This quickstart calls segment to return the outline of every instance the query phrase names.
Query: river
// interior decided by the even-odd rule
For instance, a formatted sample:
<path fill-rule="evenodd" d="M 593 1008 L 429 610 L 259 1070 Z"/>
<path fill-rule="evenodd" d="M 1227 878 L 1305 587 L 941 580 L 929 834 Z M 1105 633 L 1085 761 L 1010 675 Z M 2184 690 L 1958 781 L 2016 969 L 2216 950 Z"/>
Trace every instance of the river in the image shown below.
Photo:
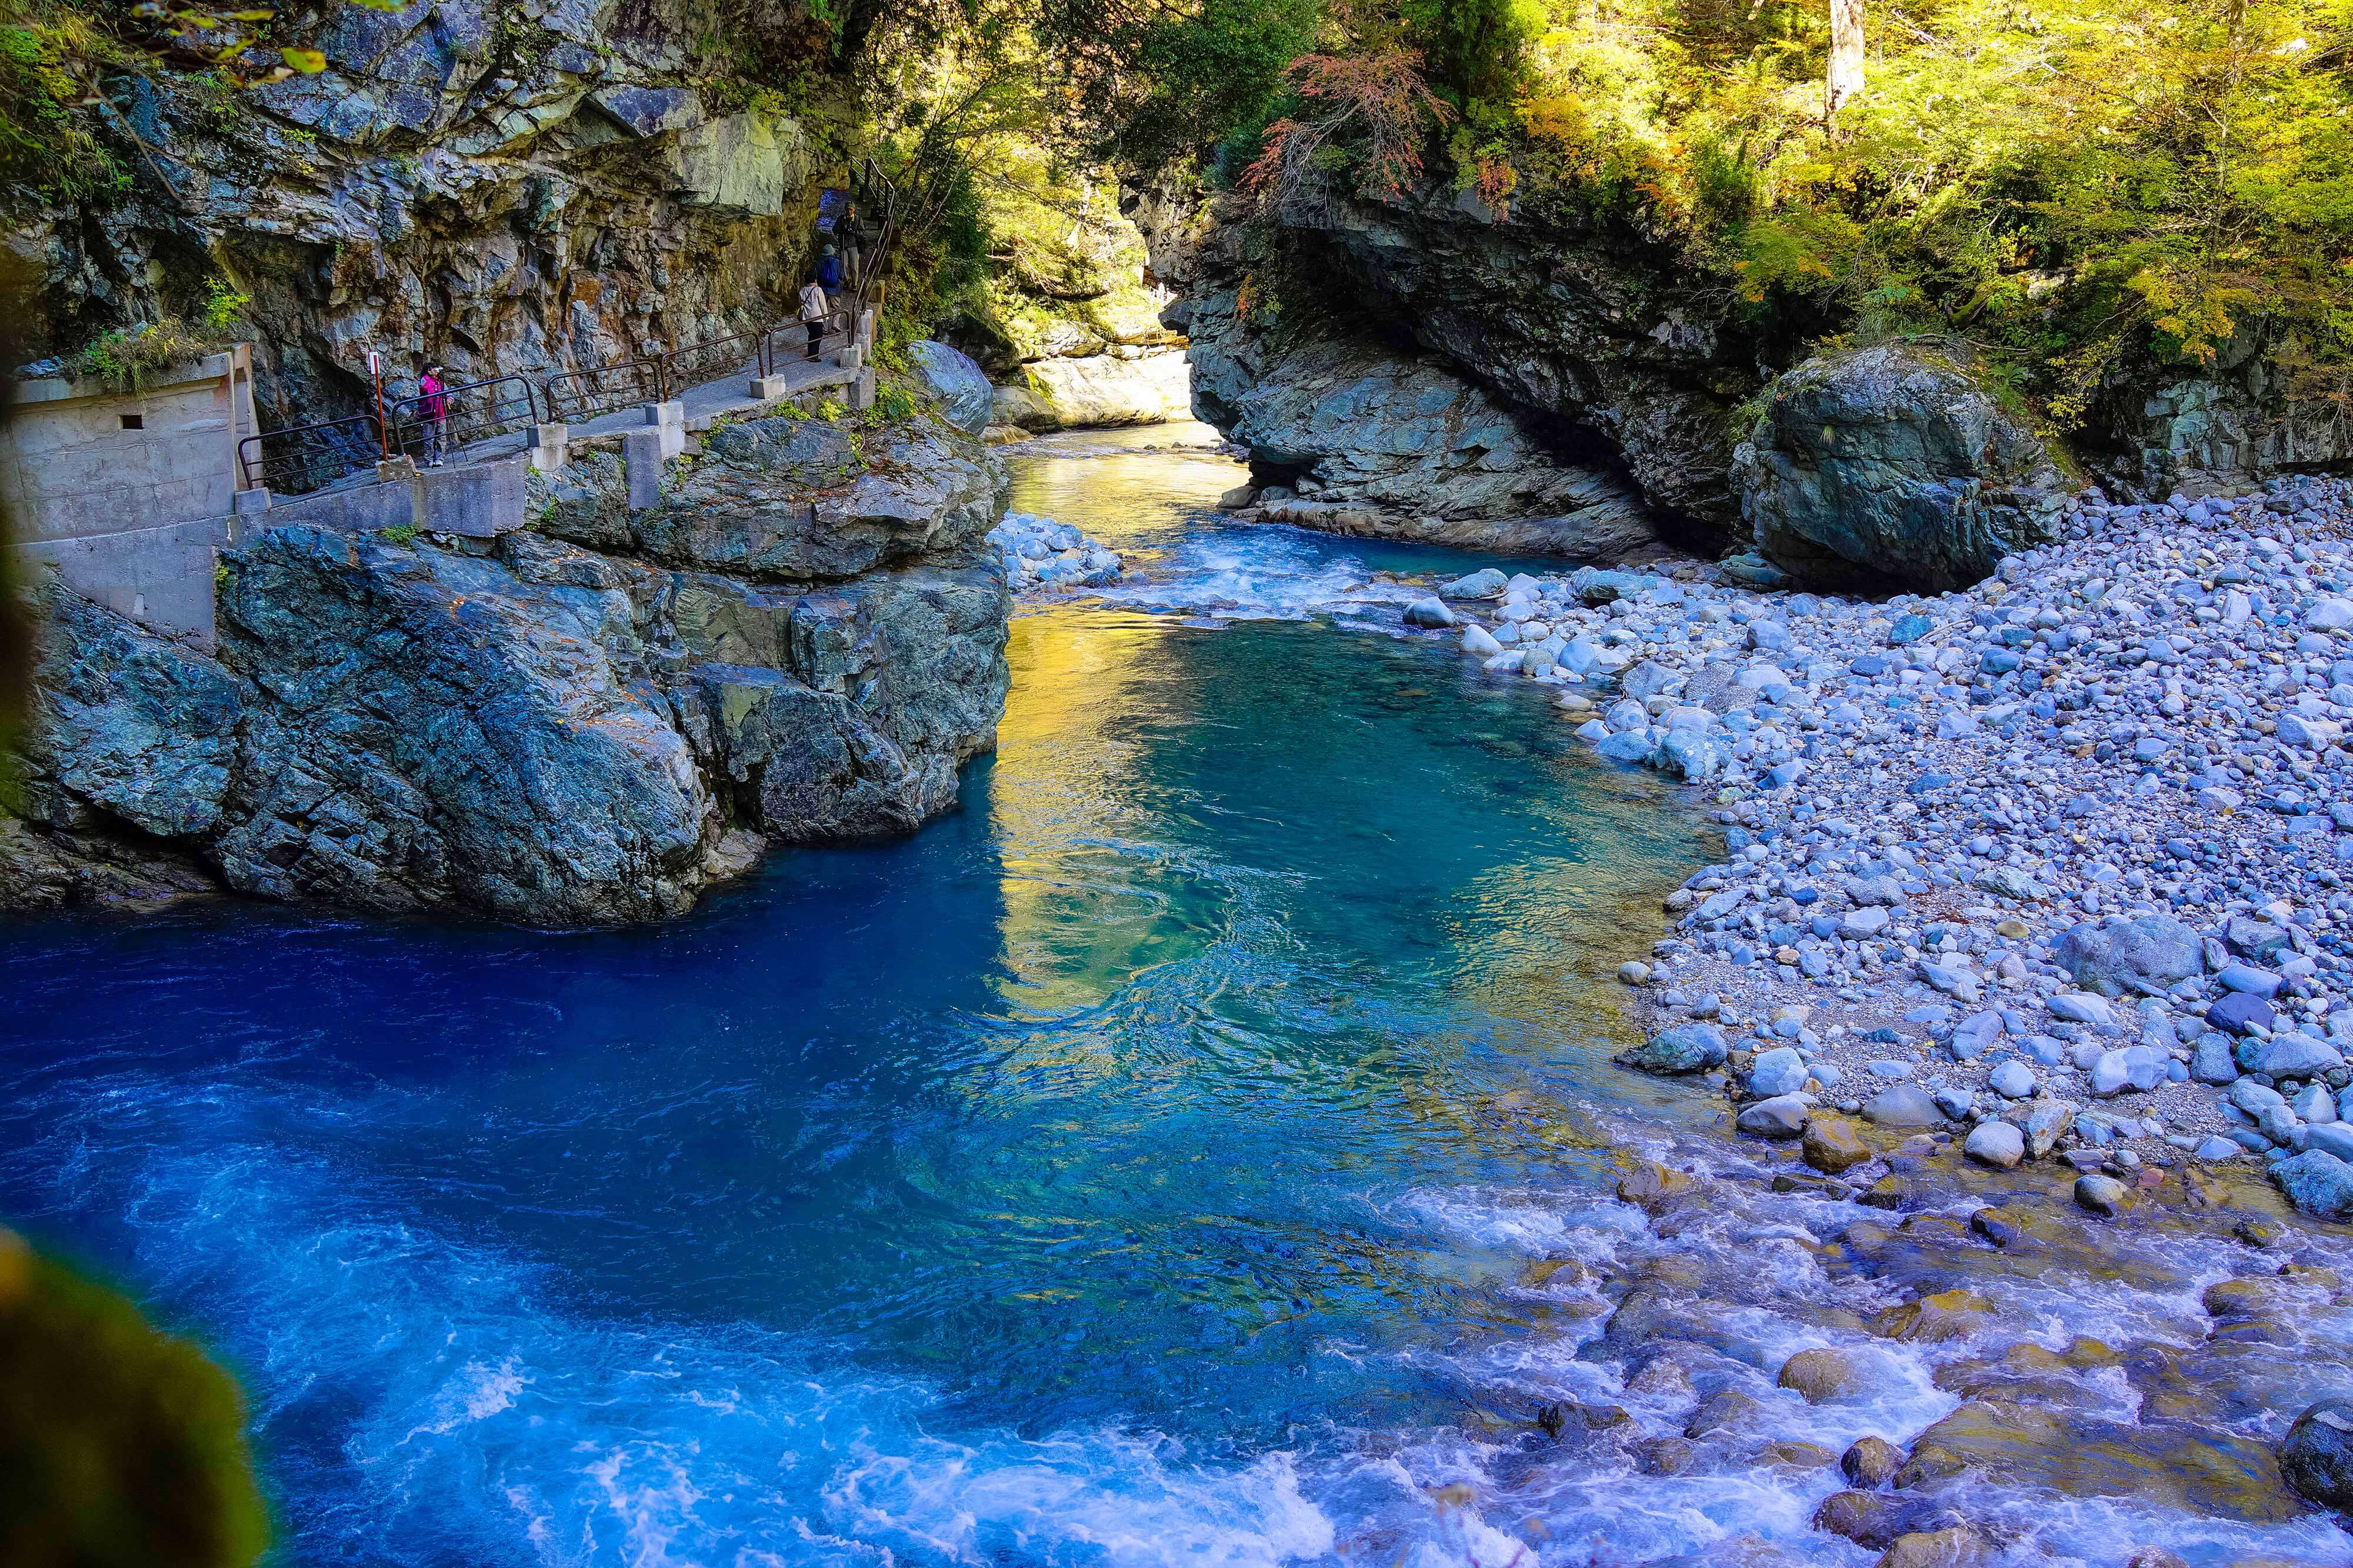
<path fill-rule="evenodd" d="M 967 771 L 964 808 L 904 842 L 775 855 L 756 877 L 662 928 L 563 936 L 443 921 L 352 921 L 226 902 L 145 920 L 58 919 L 0 931 L 10 1037 L 0 1060 L 0 1213 L 132 1290 L 242 1377 L 286 1563 L 387 1564 L 1478 1564 L 1874 1561 L 1806 1521 L 1838 1479 L 1820 1458 L 1870 1432 L 1903 1441 L 1961 1403 L 1937 1378 L 1957 1347 L 1863 1333 L 1869 1314 L 1951 1279 L 1937 1237 L 1838 1234 L 1864 1210 L 1768 1190 L 1767 1163 L 1705 1124 L 1721 1100 L 1609 1067 L 1630 1036 L 1608 975 L 1656 932 L 1658 900 L 1721 843 L 1656 777 L 1595 763 L 1535 687 L 1478 675 L 1440 641 L 1389 636 L 1376 571 L 1453 572 L 1483 561 L 1227 523 L 1205 507 L 1237 472 L 1213 453 L 1117 451 L 1143 437 L 1103 437 L 1020 459 L 1016 506 L 1078 523 L 1128 553 L 1137 580 L 1097 600 L 1025 607 L 1012 626 L 1013 688 L 996 754 Z M 2348 1538 L 2313 1515 L 2230 1518 L 2207 1491 L 2121 1500 L 2010 1488 L 1976 1504 L 2038 1562 L 2121 1563 L 2134 1540 L 2164 1540 L 2196 1561 L 2345 1561 Z M 1996 1268 L 2024 1325 L 1978 1353 L 2113 1327 L 2186 1344 L 2227 1240 L 2182 1234 L 2113 1268 L 2057 1242 L 2036 1270 Z M 1811 1407 L 1771 1388 L 1788 1351 L 1830 1342 L 1878 1357 L 1868 1393 Z M 1728 1176 L 1714 1200 L 1645 1207 L 1615 1195 L 1640 1154 Z M 1739 1441 L 1661 1450 L 1701 1398 L 1742 1389 L 1759 1405 Z M 1630 1285 L 1652 1291 L 1676 1353 L 1645 1358 L 1600 1327 Z M 2065 1420 L 2128 1418 L 2135 1385 L 2102 1363 Z"/>

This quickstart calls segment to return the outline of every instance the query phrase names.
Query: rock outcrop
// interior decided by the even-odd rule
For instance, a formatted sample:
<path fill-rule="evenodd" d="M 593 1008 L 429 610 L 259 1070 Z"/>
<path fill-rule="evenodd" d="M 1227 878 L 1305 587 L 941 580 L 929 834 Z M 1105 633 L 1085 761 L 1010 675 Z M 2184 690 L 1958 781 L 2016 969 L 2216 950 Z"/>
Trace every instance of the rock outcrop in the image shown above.
<path fill-rule="evenodd" d="M 628 921 L 683 911 L 707 886 L 748 868 L 767 842 L 812 842 L 909 830 L 956 801 L 958 765 L 990 745 L 1005 693 L 1006 585 L 984 538 L 1003 506 L 1003 475 L 970 439 L 932 424 L 870 437 L 865 456 L 832 427 L 779 417 L 725 426 L 671 476 L 654 505 L 631 509 L 618 462 L 588 456 L 545 489 L 537 525 L 472 551 L 289 526 L 225 557 L 216 658 L 156 638 L 52 586 L 24 818 L 0 830 L 0 896 L 33 904 L 184 892 L 202 876 L 243 893 L 380 910 L 462 909 L 539 925 Z"/>
<path fill-rule="evenodd" d="M 32 349 L 71 349 L 103 329 L 201 308 L 213 278 L 248 296 L 264 424 L 301 425 L 365 406 L 367 351 L 379 350 L 397 385 L 432 359 L 451 367 L 450 382 L 607 364 L 667 342 L 685 346 L 782 319 L 807 262 L 822 154 L 792 117 L 705 97 L 705 20 L 682 0 L 447 0 L 385 10 L 336 3 L 290 17 L 290 37 L 324 54 L 326 70 L 226 95 L 214 79 L 170 71 L 127 73 L 95 130 L 131 180 L 101 199 L 22 213 L 10 246 L 36 265 L 40 319 L 28 324 Z"/>
<path fill-rule="evenodd" d="M 1613 560 L 1656 540 L 1638 498 L 1609 473 L 1557 458 L 1522 416 L 1500 406 L 1479 389 L 1437 365 L 1370 344 L 1313 335 L 1293 346 L 1231 322 L 1232 301 L 1219 298 L 1199 303 L 1196 312 L 1194 404 L 1201 415 L 1250 450 L 1259 513 L 1270 520 L 1335 531 L 1590 560 Z"/>
<path fill-rule="evenodd" d="M 2042 442 L 2010 417 L 1961 369 L 1904 348 L 1878 347 L 1811 360 L 1778 379 L 1736 458 L 1745 516 L 1759 551 L 1799 581 L 1813 586 L 1895 586 L 1939 592 L 1968 587 L 1990 574 L 2003 556 L 2047 541 L 2052 521 L 2068 508 L 2072 488 Z"/>
<path fill-rule="evenodd" d="M 1198 363 L 1207 336 L 1229 340 L 1243 292 L 1288 312 L 1303 303 L 1356 323 L 1354 335 L 1408 337 L 1423 364 L 1475 384 L 1498 406 L 1540 422 L 1545 443 L 1566 461 L 1622 475 L 1625 487 L 1662 523 L 1700 542 L 1730 536 L 1739 516 L 1729 473 L 1731 411 L 1757 390 L 1767 349 L 1702 295 L 1669 247 L 1570 216 L 1501 217 L 1441 191 L 1388 205 L 1335 199 L 1257 234 L 1243 199 L 1140 193 L 1134 201 L 1138 223 L 1153 244 L 1153 273 L 1181 296 L 1163 319 L 1193 337 Z"/>
<path fill-rule="evenodd" d="M 995 390 L 976 361 L 950 345 L 923 339 L 907 344 L 906 353 L 915 374 L 940 404 L 942 416 L 956 427 L 976 436 L 987 427 L 991 420 Z"/>

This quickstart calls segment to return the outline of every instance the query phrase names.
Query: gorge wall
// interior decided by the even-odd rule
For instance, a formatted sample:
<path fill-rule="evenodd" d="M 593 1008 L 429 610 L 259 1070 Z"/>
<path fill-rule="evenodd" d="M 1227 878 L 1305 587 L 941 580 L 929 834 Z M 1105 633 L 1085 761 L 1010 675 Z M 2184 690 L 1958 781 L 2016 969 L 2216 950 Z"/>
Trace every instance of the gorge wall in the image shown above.
<path fill-rule="evenodd" d="M 454 908 L 541 925 L 614 922 L 681 912 L 709 886 L 750 868 L 768 843 L 827 841 L 909 830 L 956 802 L 958 766 L 991 745 L 1006 691 L 1006 585 L 982 539 L 1004 507 L 1004 473 L 973 439 L 933 419 L 861 435 L 836 425 L 783 416 L 719 427 L 701 453 L 673 463 L 653 504 L 631 506 L 621 463 L 592 453 L 539 489 L 533 527 L 468 548 L 288 526 L 223 557 L 217 658 L 189 651 L 59 588 L 49 588 L 21 819 L 0 818 L 0 906 L 152 899 L 210 888 L 384 911 Z"/>
<path fill-rule="evenodd" d="M 177 313 L 195 320 L 214 280 L 248 296 L 263 423 L 288 426 L 359 410 L 368 388 L 365 353 L 377 348 L 396 378 L 439 360 L 461 381 L 607 363 L 667 341 L 683 346 L 779 320 L 808 262 L 818 180 L 839 159 L 766 97 L 715 82 L 685 0 L 447 0 L 380 10 L 343 3 L 299 9 L 293 34 L 325 55 L 325 71 L 239 92 L 194 73 L 128 73 L 110 79 L 96 132 L 127 178 L 101 195 L 18 209 L 5 242 L 31 266 L 37 292 L 34 350 L 70 350 L 103 330 Z"/>
<path fill-rule="evenodd" d="M 1329 195 L 1271 217 L 1239 195 L 1156 188 L 1130 194 L 1129 208 L 1150 242 L 1152 276 L 1178 296 L 1163 319 L 1192 338 L 1197 411 L 1251 449 L 1279 520 L 1463 542 L 1467 520 L 1519 520 L 1496 538 L 1573 559 L 1609 558 L 1647 530 L 1710 554 L 1753 542 L 1736 455 L 1778 385 L 1840 322 L 1799 309 L 1766 318 L 1736 310 L 1720 279 L 1696 268 L 1672 241 L 1567 214 L 1498 213 L 1446 187 L 1384 202 Z M 2293 403 L 2253 332 L 2206 366 L 2132 361 L 2105 382 L 2068 443 L 2089 473 L 2119 493 L 2240 491 L 2283 468 L 2322 469 L 2353 462 L 2353 434 L 2330 408 Z M 1912 412 L 1925 426 L 1943 416 L 1926 406 Z"/>

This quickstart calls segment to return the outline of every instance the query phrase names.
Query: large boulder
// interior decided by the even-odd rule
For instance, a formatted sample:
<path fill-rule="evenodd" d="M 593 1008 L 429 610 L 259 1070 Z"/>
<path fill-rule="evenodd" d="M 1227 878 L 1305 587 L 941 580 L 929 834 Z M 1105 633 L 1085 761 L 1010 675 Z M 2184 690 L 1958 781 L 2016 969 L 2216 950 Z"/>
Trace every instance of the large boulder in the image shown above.
<path fill-rule="evenodd" d="M 2324 1218 L 2341 1220 L 2353 1218 L 2353 1163 L 2315 1147 L 2280 1161 L 2270 1168 L 2273 1180 L 2299 1209 Z"/>
<path fill-rule="evenodd" d="M 221 560 L 216 658 L 161 642 L 109 610 L 58 591 L 37 681 L 40 707 L 18 822 L 0 821 L 0 903 L 167 897 L 197 885 L 385 911 L 458 908 L 541 926 L 616 922 L 680 913 L 708 886 L 748 869 L 764 846 L 906 832 L 955 804 L 959 765 L 991 744 L 1006 690 L 1006 581 L 981 542 L 1001 502 L 1002 475 L 976 442 L 930 423 L 871 435 L 863 456 L 833 426 L 779 418 L 718 430 L 699 460 L 665 470 L 654 504 L 633 506 L 621 463 L 597 453 L 536 480 L 535 527 L 469 550 L 295 524 L 262 531 Z"/>
<path fill-rule="evenodd" d="M 2053 955 L 2055 963 L 2068 971 L 2081 990 L 2113 998 L 2136 991 L 2156 995 L 2202 972 L 2201 943 L 2196 931 L 2170 916 L 2151 913 L 2127 918 L 2111 916 L 2095 922 L 2079 922 L 2063 933 Z"/>
<path fill-rule="evenodd" d="M 908 342 L 905 352 L 914 372 L 928 391 L 938 400 L 941 416 L 960 429 L 977 436 L 990 425 L 995 390 L 977 363 L 967 355 L 947 344 L 929 340 Z"/>
<path fill-rule="evenodd" d="M 1728 1058 L 1728 1047 L 1721 1029 L 1706 1023 L 1692 1023 L 1671 1027 L 1613 1058 L 1621 1065 L 1657 1075 L 1678 1075 L 1700 1072 L 1721 1065 Z"/>
<path fill-rule="evenodd" d="M 1964 371 L 1915 351 L 1889 346 L 1813 359 L 1780 377 L 1735 461 L 1743 515 L 1760 551 L 1805 583 L 1829 586 L 1898 584 L 1932 592 L 1967 587 L 1990 574 L 2002 556 L 2047 539 L 2049 521 L 2062 509 L 2070 486 L 2043 444 L 2008 415 Z"/>
<path fill-rule="evenodd" d="M 2296 1492 L 2316 1503 L 2346 1514 L 2353 1514 L 2353 1399 L 2333 1398 L 2310 1405 L 2295 1421 L 2278 1451 L 2281 1475 Z"/>

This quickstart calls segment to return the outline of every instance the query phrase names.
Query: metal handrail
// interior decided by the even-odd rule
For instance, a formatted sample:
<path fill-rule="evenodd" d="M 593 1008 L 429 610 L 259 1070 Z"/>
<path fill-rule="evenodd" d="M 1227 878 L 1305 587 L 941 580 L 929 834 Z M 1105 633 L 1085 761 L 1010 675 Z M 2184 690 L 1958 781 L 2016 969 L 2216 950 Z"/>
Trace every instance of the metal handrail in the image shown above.
<path fill-rule="evenodd" d="M 766 353 L 769 365 L 778 367 L 792 363 L 804 363 L 810 358 L 806 333 L 807 323 L 797 320 L 778 323 L 765 331 Z M 851 345 L 855 336 L 852 326 L 849 321 L 837 330 L 830 324 L 839 318 L 828 317 L 828 328 L 819 336 L 818 353 L 837 353 Z M 766 374 L 777 374 L 773 367 Z"/>
<path fill-rule="evenodd" d="M 737 354 L 721 368 L 731 369 L 747 357 L 763 377 L 770 374 L 769 329 L 765 328 L 734 333 L 683 348 L 670 349 L 659 357 L 663 366 L 665 384 L 691 385 L 700 378 L 682 368 L 698 358 L 722 349 L 734 349 Z"/>
<path fill-rule="evenodd" d="M 549 377 L 541 387 L 551 421 L 581 422 L 635 403 L 667 401 L 667 380 L 661 357 L 642 355 Z M 600 397 L 594 389 L 599 379 L 623 373 L 633 373 L 638 395 Z M 577 415 L 567 410 L 565 399 L 579 399 Z M 649 387 L 652 396 L 642 395 Z"/>
<path fill-rule="evenodd" d="M 386 450 L 384 428 L 375 413 L 365 413 L 338 419 L 263 432 L 241 439 L 237 449 L 245 489 L 267 488 L 279 493 L 295 494 L 315 489 L 377 460 Z M 332 431 L 347 432 L 346 439 L 332 439 L 322 434 Z M 273 455 L 269 444 L 282 448 Z M 282 450 L 290 443 L 295 450 Z"/>
<path fill-rule="evenodd" d="M 418 394 L 391 405 L 385 426 L 391 450 L 414 456 L 446 454 L 454 449 L 541 423 L 539 392 L 524 375 L 511 374 L 444 388 L 438 393 L 445 412 L 438 422 L 424 416 L 433 395 Z"/>

